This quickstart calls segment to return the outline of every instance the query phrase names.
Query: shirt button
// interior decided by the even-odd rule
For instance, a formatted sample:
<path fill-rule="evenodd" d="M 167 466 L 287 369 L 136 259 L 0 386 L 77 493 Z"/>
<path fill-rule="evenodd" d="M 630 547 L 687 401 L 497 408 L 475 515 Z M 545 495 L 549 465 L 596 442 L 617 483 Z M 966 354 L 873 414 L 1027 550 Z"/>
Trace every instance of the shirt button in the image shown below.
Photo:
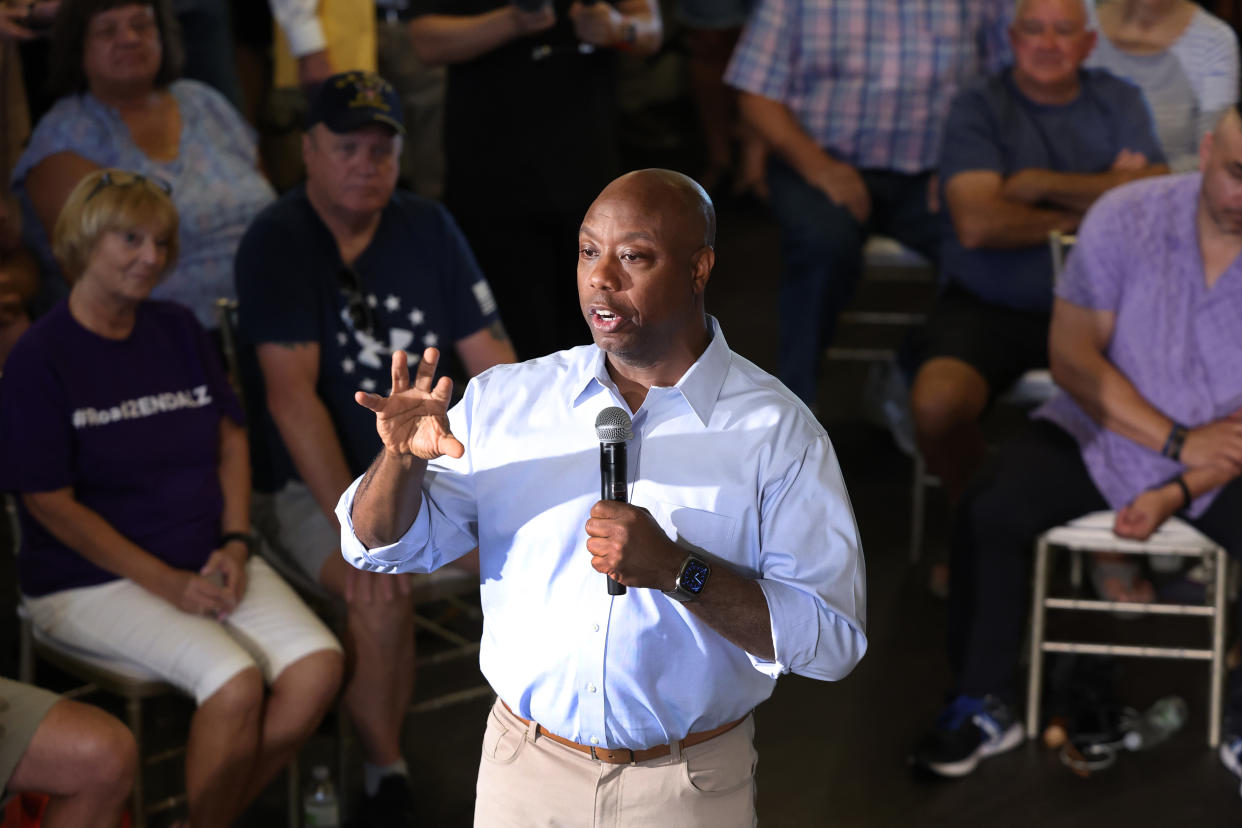
<path fill-rule="evenodd" d="M 597 737 L 591 737 L 589 742 L 593 745 L 598 745 L 599 741 Z"/>
<path fill-rule="evenodd" d="M 590 693 L 595 693 L 597 692 L 597 688 L 594 684 L 590 684 L 586 687 Z"/>
<path fill-rule="evenodd" d="M 592 629 L 594 632 L 598 632 L 600 630 L 600 626 L 597 624 L 592 624 Z"/>

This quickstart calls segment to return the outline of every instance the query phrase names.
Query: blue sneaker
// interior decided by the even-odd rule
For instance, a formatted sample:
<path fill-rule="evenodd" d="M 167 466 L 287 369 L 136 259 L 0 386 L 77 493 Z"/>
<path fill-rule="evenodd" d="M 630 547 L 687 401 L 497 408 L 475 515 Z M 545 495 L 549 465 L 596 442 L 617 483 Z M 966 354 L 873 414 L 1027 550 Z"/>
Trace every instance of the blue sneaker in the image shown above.
<path fill-rule="evenodd" d="M 1219 749 L 1219 754 L 1222 762 L 1235 776 L 1242 777 L 1242 736 L 1233 735 L 1231 734 L 1224 739 Z"/>
<path fill-rule="evenodd" d="M 980 698 L 958 695 L 938 717 L 934 730 L 925 737 L 916 748 L 912 760 L 916 765 L 941 776 L 955 778 L 965 776 L 974 771 L 980 760 L 1011 750 L 1021 744 L 1024 738 L 1024 731 L 1010 707 L 993 695 Z"/>

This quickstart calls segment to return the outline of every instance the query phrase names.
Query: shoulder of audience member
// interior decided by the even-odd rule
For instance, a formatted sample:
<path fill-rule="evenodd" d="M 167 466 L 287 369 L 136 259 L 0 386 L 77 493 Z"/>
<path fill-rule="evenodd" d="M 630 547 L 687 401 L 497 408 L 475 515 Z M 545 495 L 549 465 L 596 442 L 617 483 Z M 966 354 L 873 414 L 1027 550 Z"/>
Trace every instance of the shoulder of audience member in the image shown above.
<path fill-rule="evenodd" d="M 1092 205 L 1085 216 L 1080 233 L 1111 233 L 1110 228 L 1123 235 L 1117 237 L 1118 244 L 1140 232 L 1140 228 L 1154 221 L 1163 224 L 1168 223 L 1167 198 L 1170 191 L 1191 185 L 1189 181 L 1197 173 L 1186 173 L 1177 175 L 1151 176 L 1126 183 L 1108 190 Z"/>
<path fill-rule="evenodd" d="M 1115 109 L 1118 105 L 1131 105 L 1136 103 L 1147 109 L 1141 88 L 1130 80 L 1120 77 L 1104 67 L 1082 67 L 1084 84 L 1089 86 L 1098 99 L 1113 104 Z"/>

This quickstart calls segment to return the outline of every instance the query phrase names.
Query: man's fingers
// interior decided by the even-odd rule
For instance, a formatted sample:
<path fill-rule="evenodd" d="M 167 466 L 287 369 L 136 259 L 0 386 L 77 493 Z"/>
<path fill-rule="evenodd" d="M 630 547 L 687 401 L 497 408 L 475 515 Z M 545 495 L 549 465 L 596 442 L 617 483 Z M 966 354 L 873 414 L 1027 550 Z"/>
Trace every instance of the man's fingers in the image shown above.
<path fill-rule="evenodd" d="M 402 350 L 397 350 L 392 353 L 391 366 L 391 395 L 396 395 L 409 387 L 408 359 L 406 353 Z"/>
<path fill-rule="evenodd" d="M 359 404 L 375 413 L 380 413 L 384 410 L 386 402 L 386 398 L 378 395 L 362 391 L 356 391 L 354 397 L 355 401 Z"/>
<path fill-rule="evenodd" d="M 435 386 L 431 393 L 434 398 L 443 402 L 446 408 L 449 401 L 452 395 L 453 383 L 452 379 L 447 376 L 442 376 Z"/>
<path fill-rule="evenodd" d="M 425 393 L 430 393 L 435 372 L 439 357 L 438 349 L 429 347 L 424 350 L 423 356 L 417 368 L 413 386 L 416 389 Z"/>
<path fill-rule="evenodd" d="M 445 433 L 438 438 L 436 450 L 441 454 L 456 459 L 464 456 L 464 446 L 455 436 L 450 433 Z"/>

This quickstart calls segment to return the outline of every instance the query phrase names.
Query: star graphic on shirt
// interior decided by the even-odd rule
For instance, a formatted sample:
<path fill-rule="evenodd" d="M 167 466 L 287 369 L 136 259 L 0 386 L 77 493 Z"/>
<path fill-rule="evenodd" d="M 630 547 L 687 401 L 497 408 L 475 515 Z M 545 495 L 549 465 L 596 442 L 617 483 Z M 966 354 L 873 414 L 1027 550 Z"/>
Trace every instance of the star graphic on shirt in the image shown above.
<path fill-rule="evenodd" d="M 422 324 L 424 320 L 424 314 L 419 308 L 415 308 L 407 315 L 413 325 L 417 326 Z"/>
<path fill-rule="evenodd" d="M 372 308 L 376 308 L 378 305 L 378 299 L 375 294 L 368 294 L 366 298 L 367 304 Z"/>
<path fill-rule="evenodd" d="M 356 364 L 353 359 L 347 358 L 341 362 L 343 371 L 347 374 L 352 374 L 355 370 Z"/>
<path fill-rule="evenodd" d="M 349 341 L 349 335 L 345 332 L 338 332 L 337 337 L 338 344 L 342 346 L 346 346 Z"/>
<path fill-rule="evenodd" d="M 423 343 L 425 347 L 435 347 L 438 342 L 438 336 L 433 332 L 428 332 L 423 338 Z"/>
<path fill-rule="evenodd" d="M 400 308 L 401 301 L 400 298 L 392 294 L 389 294 L 384 301 L 385 308 L 390 312 L 397 312 Z"/>
<path fill-rule="evenodd" d="M 370 378 L 365 378 L 360 383 L 360 388 L 367 392 L 375 392 L 376 384 L 374 380 Z"/>

